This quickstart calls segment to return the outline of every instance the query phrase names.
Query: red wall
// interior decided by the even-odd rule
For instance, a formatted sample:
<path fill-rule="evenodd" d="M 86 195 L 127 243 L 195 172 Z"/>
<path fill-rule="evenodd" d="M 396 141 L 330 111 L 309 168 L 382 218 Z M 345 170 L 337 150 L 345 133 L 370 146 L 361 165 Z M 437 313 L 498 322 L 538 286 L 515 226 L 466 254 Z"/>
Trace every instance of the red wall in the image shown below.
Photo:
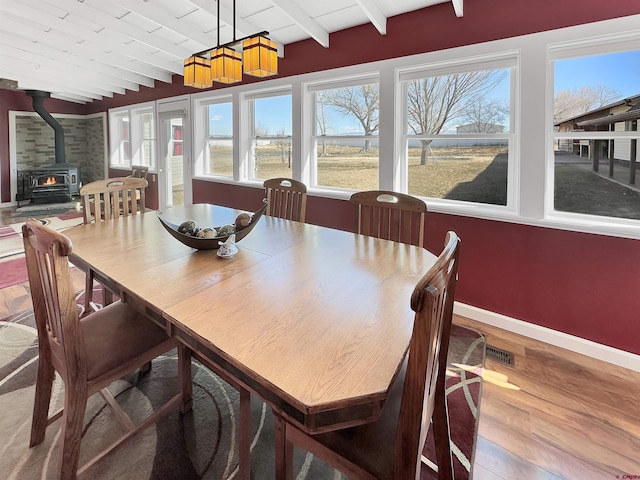
<path fill-rule="evenodd" d="M 462 238 L 460 280 L 457 299 L 463 302 L 640 355 L 640 294 L 636 288 L 640 258 L 640 241 L 579 233 L 457 216 L 432 213 L 428 215 L 426 229 L 427 247 L 434 252 L 440 250 L 446 230 L 454 229 Z M 388 19 L 386 36 L 380 36 L 370 24 L 330 34 L 330 49 L 325 49 L 310 40 L 287 45 L 280 66 L 280 76 L 286 76 L 454 47 L 640 13 L 640 2 L 636 0 L 617 0 L 609 3 L 599 0 L 473 0 L 464 3 L 464 18 L 455 18 L 450 2 Z M 194 180 L 194 201 L 218 203 L 248 210 L 254 209 L 262 197 L 261 189 Z M 157 83 L 156 88 L 141 87 L 139 92 L 130 92 L 87 105 L 84 113 L 102 112 L 110 108 L 198 91 L 181 86 L 182 77 L 175 76 L 171 85 Z M 350 230 L 353 224 L 353 213 L 349 202 L 309 196 L 307 216 L 308 222 Z M 5 92 L 0 92 L 0 160 L 2 168 L 2 201 L 8 201 L 8 183 L 7 110 L 12 109 L 32 109 L 5 105 Z M 55 105 L 52 111 L 61 112 L 69 106 Z"/>

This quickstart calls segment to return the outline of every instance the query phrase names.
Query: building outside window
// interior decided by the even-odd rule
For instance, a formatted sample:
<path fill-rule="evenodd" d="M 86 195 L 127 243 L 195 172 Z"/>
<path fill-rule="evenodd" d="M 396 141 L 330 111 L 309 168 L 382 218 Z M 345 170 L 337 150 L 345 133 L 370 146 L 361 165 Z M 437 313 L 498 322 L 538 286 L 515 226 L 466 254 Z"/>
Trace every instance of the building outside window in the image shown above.
<path fill-rule="evenodd" d="M 640 177 L 636 166 L 639 134 L 637 126 L 640 115 L 640 86 L 636 80 L 638 74 L 637 65 L 640 60 L 640 50 L 592 54 L 588 48 L 582 47 L 562 51 L 553 62 L 554 90 L 554 105 L 553 170 L 549 172 L 553 179 L 552 212 L 564 214 L 580 214 L 640 220 Z"/>

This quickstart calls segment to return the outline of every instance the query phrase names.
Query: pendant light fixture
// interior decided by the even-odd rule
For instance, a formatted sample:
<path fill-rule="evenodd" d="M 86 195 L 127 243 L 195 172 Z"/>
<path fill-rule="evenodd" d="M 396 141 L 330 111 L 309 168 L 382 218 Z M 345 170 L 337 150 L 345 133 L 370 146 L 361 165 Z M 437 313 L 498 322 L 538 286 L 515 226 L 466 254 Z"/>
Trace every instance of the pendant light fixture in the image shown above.
<path fill-rule="evenodd" d="M 243 72 L 249 76 L 264 77 L 278 74 L 277 43 L 268 38 L 269 33 L 265 31 L 236 40 L 236 1 L 233 0 L 233 41 L 220 46 L 220 0 L 217 0 L 217 46 L 194 54 L 184 61 L 184 85 L 199 88 L 210 88 L 213 81 L 227 84 L 231 84 L 241 81 Z M 243 53 L 234 48 L 242 44 Z"/>

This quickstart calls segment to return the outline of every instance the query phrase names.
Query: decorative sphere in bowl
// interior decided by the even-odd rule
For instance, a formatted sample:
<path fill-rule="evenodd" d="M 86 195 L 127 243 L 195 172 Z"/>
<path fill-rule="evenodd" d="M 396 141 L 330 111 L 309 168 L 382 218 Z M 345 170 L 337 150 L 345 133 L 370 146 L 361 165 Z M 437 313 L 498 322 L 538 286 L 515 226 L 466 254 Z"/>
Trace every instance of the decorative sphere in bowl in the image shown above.
<path fill-rule="evenodd" d="M 235 225 L 225 225 L 218 228 L 218 235 L 221 236 L 227 236 L 227 237 L 235 233 L 236 233 L 236 229 Z"/>
<path fill-rule="evenodd" d="M 198 238 L 214 238 L 218 236 L 218 233 L 215 228 L 207 227 L 200 229 L 195 236 Z"/>
<path fill-rule="evenodd" d="M 178 228 L 178 232 L 181 233 L 192 236 L 196 236 L 200 228 L 198 223 L 193 220 L 186 220 L 180 224 Z"/>

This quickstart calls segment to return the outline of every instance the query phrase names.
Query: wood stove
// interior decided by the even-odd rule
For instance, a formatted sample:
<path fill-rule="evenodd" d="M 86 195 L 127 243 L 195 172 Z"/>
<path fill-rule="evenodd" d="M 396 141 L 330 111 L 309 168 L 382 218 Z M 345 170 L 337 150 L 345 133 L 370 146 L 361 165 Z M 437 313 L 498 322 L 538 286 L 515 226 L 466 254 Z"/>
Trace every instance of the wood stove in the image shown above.
<path fill-rule="evenodd" d="M 80 183 L 79 168 L 65 162 L 64 131 L 62 127 L 43 106 L 43 100 L 51 95 L 47 92 L 30 90 L 25 93 L 33 98 L 33 109 L 54 129 L 55 139 L 55 163 L 51 165 L 34 169 L 19 171 L 17 175 L 17 188 L 16 201 L 19 207 L 21 202 L 40 203 L 47 203 L 68 202 L 72 200 L 72 196 L 79 194 Z"/>
<path fill-rule="evenodd" d="M 46 203 L 67 202 L 71 201 L 74 195 L 78 195 L 80 185 L 78 168 L 67 164 L 55 164 L 50 166 L 32 170 L 19 171 L 18 174 L 17 196 L 16 201 L 20 207 L 21 202 L 40 203 Z"/>

